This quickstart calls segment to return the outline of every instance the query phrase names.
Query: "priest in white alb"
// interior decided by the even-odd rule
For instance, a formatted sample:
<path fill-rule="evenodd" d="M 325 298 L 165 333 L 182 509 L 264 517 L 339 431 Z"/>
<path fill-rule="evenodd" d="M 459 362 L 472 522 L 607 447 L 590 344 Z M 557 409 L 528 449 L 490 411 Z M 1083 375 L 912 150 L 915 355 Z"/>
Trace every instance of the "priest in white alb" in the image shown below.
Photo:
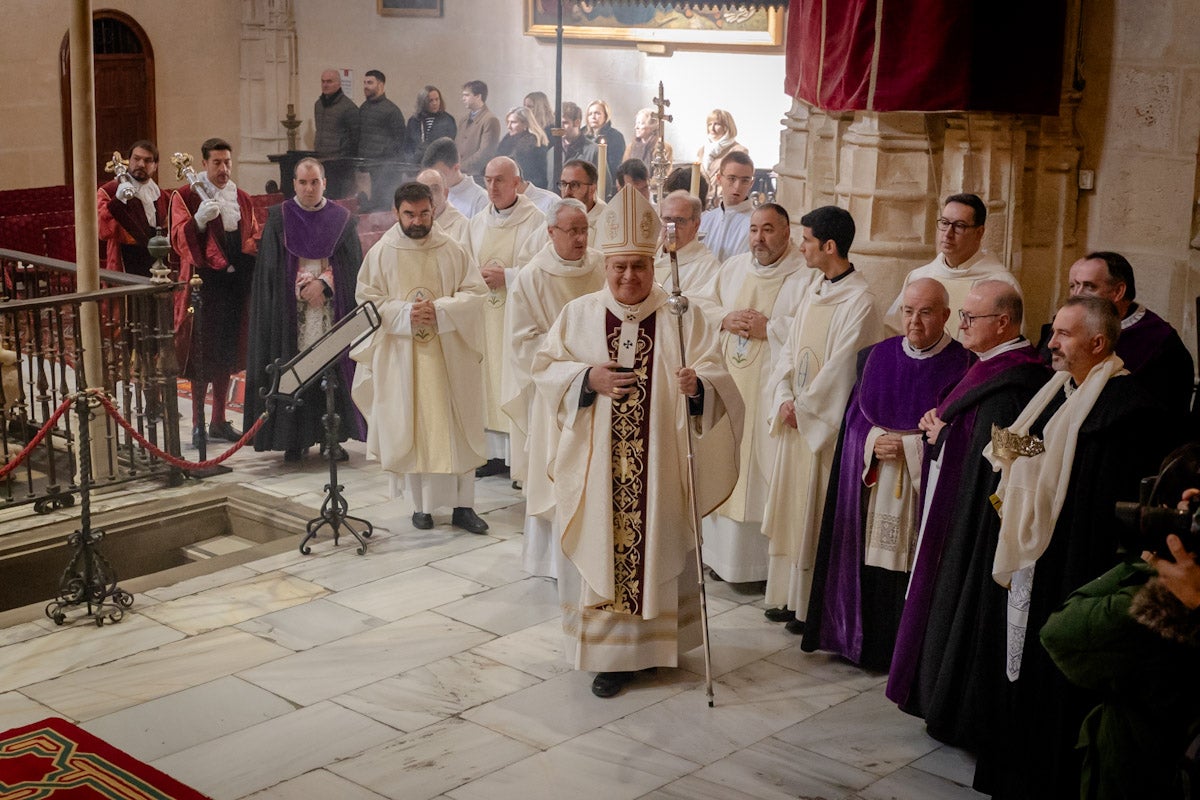
<path fill-rule="evenodd" d="M 546 334 L 568 301 L 599 290 L 604 284 L 603 254 L 587 246 L 589 226 L 584 206 L 579 200 L 559 199 L 548 209 L 547 230 L 550 241 L 517 274 L 508 290 L 506 339 L 511 343 L 512 357 L 504 364 L 502 407 L 513 423 L 511 468 L 514 479 L 522 480 L 526 503 L 523 554 L 523 568 L 532 575 L 557 578 L 561 553 L 555 529 L 553 487 L 546 473 L 557 442 L 554 412 L 541 402 L 532 378 L 533 358 L 544 342 Z M 515 446 L 520 439 L 525 447 Z"/>
<path fill-rule="evenodd" d="M 413 525 L 420 530 L 434 527 L 432 512 L 441 507 L 453 508 L 451 524 L 473 533 L 485 533 L 489 527 L 474 511 L 474 469 L 485 461 L 482 379 L 482 311 L 487 288 L 467 252 L 433 224 L 433 199 L 429 187 L 412 181 L 398 188 L 395 195 L 398 222 L 368 252 L 359 273 L 355 295 L 357 303 L 372 301 L 381 315 L 381 327 L 350 352 L 357 365 L 351 396 L 367 420 L 367 454 L 380 460 L 383 470 L 404 475 L 406 488 L 414 506 Z"/>
<path fill-rule="evenodd" d="M 489 202 L 488 207 L 471 218 L 468 229 L 468 250 L 479 268 L 488 290 L 483 313 L 484 337 L 484 396 L 486 405 L 487 463 L 477 473 L 477 478 L 507 472 L 510 458 L 510 426 L 508 418 L 501 410 L 502 374 L 504 361 L 511 357 L 511 348 L 505 336 L 507 289 L 519 270 L 546 242 L 545 217 L 527 197 L 518 192 L 521 180 L 517 163 L 504 155 L 490 160 L 484 170 Z"/>
<path fill-rule="evenodd" d="M 717 180 L 721 191 L 721 200 L 717 206 L 704 212 L 701 219 L 700 234 L 705 244 L 722 263 L 734 256 L 746 253 L 749 249 L 749 227 L 751 215 L 755 209 L 750 194 L 754 181 L 754 163 L 746 153 L 739 151 L 732 151 L 722 161 Z"/>
<path fill-rule="evenodd" d="M 699 593 L 692 508 L 687 473 L 688 428 L 695 432 L 697 475 L 696 509 L 702 514 L 720 502 L 731 488 L 742 409 L 741 399 L 721 360 L 716 328 L 695 311 L 684 312 L 682 337 L 664 291 L 654 282 L 653 255 L 658 245 L 659 221 L 648 201 L 633 188 L 620 190 L 599 221 L 597 242 L 605 257 L 606 288 L 567 303 L 534 359 L 533 373 L 539 393 L 554 411 L 559 440 L 550 464 L 564 563 L 558 582 L 568 659 L 576 669 L 597 671 L 591 691 L 601 698 L 618 694 L 643 669 L 678 666 L 681 654 L 701 644 Z"/>
<path fill-rule="evenodd" d="M 676 254 L 680 279 L 680 291 L 692 301 L 708 299 L 722 265 L 698 236 L 702 207 L 699 198 L 683 190 L 676 190 L 665 197 L 659 207 L 661 221 L 665 229 L 668 224 L 674 224 L 676 235 Z M 657 258 L 655 264 L 655 276 L 660 285 L 670 293 L 674 287 L 670 254 L 664 249 Z"/>
<path fill-rule="evenodd" d="M 448 202 L 444 178 L 440 172 L 431 168 L 423 170 L 417 175 L 416 180 L 430 188 L 433 199 L 435 224 L 454 241 L 460 245 L 466 248 L 468 226 L 469 220 L 454 206 Z"/>
<path fill-rule="evenodd" d="M 769 479 L 762 529 L 770 541 L 766 601 L 769 610 L 782 609 L 795 615 L 787 622 L 789 632 L 801 634 L 806 615 L 825 496 L 841 422 L 856 378 L 856 360 L 859 350 L 883 339 L 883 327 L 867 282 L 848 259 L 856 229 L 850 212 L 835 206 L 823 206 L 801 217 L 802 237 L 800 248 L 807 265 L 815 272 L 796 313 L 784 347 L 770 380 L 770 435 L 778 441 Z"/>
<path fill-rule="evenodd" d="M 739 582 L 766 581 L 768 566 L 768 541 L 760 532 L 769 472 L 774 459 L 775 442 L 768 434 L 770 388 L 768 381 L 788 335 L 792 319 L 813 276 L 790 237 L 790 222 L 786 210 L 775 204 L 767 204 L 755 210 L 751 220 L 751 252 L 730 259 L 723 266 L 702 308 L 719 330 L 725 364 L 740 390 L 746 409 L 737 486 L 727 501 L 704 521 L 705 555 L 711 578 Z"/>

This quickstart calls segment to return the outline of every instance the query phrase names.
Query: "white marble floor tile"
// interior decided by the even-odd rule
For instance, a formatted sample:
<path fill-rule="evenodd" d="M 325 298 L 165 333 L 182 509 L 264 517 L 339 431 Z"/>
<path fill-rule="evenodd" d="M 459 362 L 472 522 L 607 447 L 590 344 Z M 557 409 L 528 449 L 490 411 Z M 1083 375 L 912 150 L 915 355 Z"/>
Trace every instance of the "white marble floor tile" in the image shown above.
<path fill-rule="evenodd" d="M 355 783 L 321 768 L 281 783 L 246 797 L 245 800 L 383 800 L 382 796 L 362 787 Z"/>
<path fill-rule="evenodd" d="M 859 791 L 859 796 L 864 800 L 907 800 L 912 797 L 922 800 L 983 800 L 987 796 L 974 791 L 968 786 L 964 786 L 941 777 L 916 769 L 905 767 L 892 773 L 873 784 Z"/>
<path fill-rule="evenodd" d="M 97 664 L 101 664 L 181 639 L 185 635 L 138 613 L 130 613 L 119 623 L 97 628 L 94 624 L 82 623 L 59 628 L 45 635 L 0 648 L 0 674 L 5 689 L 15 689 L 59 676 Z"/>
<path fill-rule="evenodd" d="M 724 613 L 710 616 L 709 625 L 713 675 L 718 676 L 768 656 L 792 644 L 790 635 L 785 632 L 780 625 L 767 621 L 759 610 L 746 606 L 740 606 Z M 702 648 L 698 647 L 681 657 L 679 665 L 700 675 L 704 675 L 704 658 Z"/>
<path fill-rule="evenodd" d="M 775 735 L 780 740 L 880 776 L 888 774 L 935 750 L 941 745 L 925 733 L 922 720 L 903 713 L 884 697 L 880 689 L 861 694 L 837 706 L 836 711 L 820 713 Z"/>
<path fill-rule="evenodd" d="M 474 647 L 491 638 L 490 634 L 430 612 L 421 613 L 327 644 L 316 647 L 245 671 L 240 676 L 253 683 L 302 705 L 306 705 L 352 691 L 358 688 Z"/>
<path fill-rule="evenodd" d="M 146 594 L 154 599 L 165 602 L 189 595 L 251 578 L 258 572 L 240 564 L 230 568 L 184 580 L 171 585 L 148 590 Z"/>
<path fill-rule="evenodd" d="M 486 727 L 543 749 L 550 747 L 599 727 L 686 690 L 695 677 L 681 670 L 662 668 L 653 676 L 643 675 L 615 697 L 603 699 L 594 696 L 590 689 L 594 674 L 589 672 L 572 671 L 492 702 L 464 712 L 463 717 Z"/>
<path fill-rule="evenodd" d="M 392 738 L 395 730 L 332 703 L 323 702 L 153 761 L 151 765 L 217 800 L 234 800 L 333 762 L 358 754 Z"/>
<path fill-rule="evenodd" d="M 54 710 L 35 701 L 16 691 L 0 693 L 0 732 L 35 722 L 50 717 L 59 716 Z"/>
<path fill-rule="evenodd" d="M 326 598 L 320 598 L 279 611 L 261 616 L 238 624 L 237 628 L 296 651 L 303 650 L 366 631 L 383 624 L 382 620 L 335 603 Z"/>
<path fill-rule="evenodd" d="M 768 661 L 827 681 L 840 683 L 850 688 L 860 691 L 866 691 L 886 684 L 888 675 L 865 670 L 836 655 L 826 652 L 805 652 L 801 650 L 799 642 L 792 638 L 795 643 L 786 649 L 767 657 Z"/>
<path fill-rule="evenodd" d="M 292 712 L 295 708 L 285 700 L 234 677 L 227 677 L 100 717 L 82 725 L 85 729 L 111 744 L 144 761 L 150 761 Z"/>
<path fill-rule="evenodd" d="M 697 769 L 697 764 L 605 730 L 594 730 L 497 771 L 448 793 L 454 800 L 558 800 L 565 797 L 594 797 L 599 786 L 605 800 L 631 800 Z"/>
<path fill-rule="evenodd" d="M 714 708 L 707 707 L 702 679 L 691 680 L 688 690 L 606 725 L 606 729 L 704 764 L 713 762 L 854 696 L 854 692 L 842 686 L 826 683 L 760 660 L 729 673 L 714 682 Z"/>
<path fill-rule="evenodd" d="M 468 534 L 457 535 L 434 531 L 415 532 L 411 534 L 391 534 L 378 543 L 373 539 L 365 556 L 341 553 L 319 554 L 283 568 L 285 572 L 335 591 L 342 591 L 366 583 L 388 577 L 442 558 L 495 543 L 495 539 Z"/>
<path fill-rule="evenodd" d="M 475 648 L 474 652 L 543 679 L 548 679 L 572 671 L 572 666 L 564 658 L 564 637 L 560 618 L 555 618 L 493 640 Z"/>
<path fill-rule="evenodd" d="M 535 677 L 470 652 L 465 652 L 410 670 L 399 676 L 374 683 L 333 699 L 337 703 L 403 731 L 410 732 L 441 721 L 468 709 L 539 683 Z"/>
<path fill-rule="evenodd" d="M 88 720 L 205 683 L 243 669 L 288 655 L 291 651 L 243 632 L 232 629 L 222 629 L 108 662 L 100 666 L 27 687 L 23 693 L 76 720 Z"/>
<path fill-rule="evenodd" d="M 798 798 L 820 798 L 824 800 L 843 800 L 876 780 L 875 775 L 788 744 L 772 737 L 705 767 L 694 773 L 698 778 L 727 787 L 762 800 L 794 800 Z"/>
<path fill-rule="evenodd" d="M 965 750 L 943 745 L 913 762 L 909 766 L 965 786 L 970 786 L 973 781 L 976 764 L 976 758 Z"/>
<path fill-rule="evenodd" d="M 513 538 L 465 553 L 437 561 L 429 564 L 437 569 L 492 587 L 496 587 L 522 580 L 530 576 L 521 566 L 521 558 L 523 539 Z"/>
<path fill-rule="evenodd" d="M 437 608 L 439 613 L 500 635 L 505 635 L 560 616 L 560 604 L 555 583 L 546 578 L 527 578 L 521 581 L 493 589 Z"/>
<path fill-rule="evenodd" d="M 460 719 L 452 719 L 413 733 L 364 753 L 357 757 L 330 765 L 327 769 L 393 800 L 427 800 L 495 771 L 536 752 L 533 748 L 482 727 Z"/>
<path fill-rule="evenodd" d="M 328 593 L 323 587 L 281 572 L 263 574 L 156 605 L 143 611 L 145 615 L 186 633 L 193 635 L 238 623 L 303 603 Z"/>
<path fill-rule="evenodd" d="M 34 621 L 14 625 L 6 629 L 0 629 L 0 648 L 39 637 L 59 628 L 50 619 L 39 619 Z"/>
<path fill-rule="evenodd" d="M 644 795 L 637 800 L 759 800 L 759 795 L 738 791 L 730 787 L 709 782 L 691 774 Z"/>
<path fill-rule="evenodd" d="M 421 566 L 384 578 L 339 592 L 331 597 L 331 601 L 380 619 L 390 621 L 486 591 L 488 586 L 426 566 Z"/>

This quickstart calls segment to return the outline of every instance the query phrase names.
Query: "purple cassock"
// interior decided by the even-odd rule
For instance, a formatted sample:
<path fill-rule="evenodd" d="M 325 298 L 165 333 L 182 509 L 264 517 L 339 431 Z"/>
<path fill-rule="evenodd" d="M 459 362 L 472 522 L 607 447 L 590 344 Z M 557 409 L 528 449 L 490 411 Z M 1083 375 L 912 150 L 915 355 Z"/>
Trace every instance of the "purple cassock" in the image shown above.
<path fill-rule="evenodd" d="M 993 424 L 1009 425 L 1050 375 L 1033 345 L 1028 344 L 976 363 L 938 406 L 938 415 L 946 424 L 936 445 L 926 450 L 923 473 L 941 453 L 941 468 L 934 492 L 922 521 L 922 536 L 896 641 L 886 694 L 904 710 L 927 718 L 928 695 L 938 680 L 951 678 L 939 673 L 957 663 L 963 670 L 953 669 L 957 678 L 971 680 L 969 663 L 982 656 L 979 642 L 970 641 L 978 629 L 978 618 L 994 616 L 994 604 L 1004 604 L 1003 593 L 990 577 L 1000 520 L 988 500 L 1000 477 L 982 455 Z M 964 640 L 956 645 L 950 639 L 958 635 Z M 982 586 L 990 592 L 985 598 L 979 595 Z"/>
<path fill-rule="evenodd" d="M 975 357 L 952 339 L 937 354 L 920 359 L 906 354 L 903 335 L 879 343 L 860 355 L 860 376 L 851 395 L 843 421 L 838 459 L 823 518 L 816 572 L 825 571 L 824 580 L 815 579 L 808 620 L 820 622 L 807 630 L 803 650 L 829 650 L 870 668 L 885 669 L 890 656 L 907 578 L 906 573 L 864 566 L 865 522 L 868 495 L 863 482 L 863 455 L 870 430 L 875 427 L 895 432 L 916 433 L 919 421 L 961 379 Z M 874 602 L 864 609 L 868 597 Z"/>

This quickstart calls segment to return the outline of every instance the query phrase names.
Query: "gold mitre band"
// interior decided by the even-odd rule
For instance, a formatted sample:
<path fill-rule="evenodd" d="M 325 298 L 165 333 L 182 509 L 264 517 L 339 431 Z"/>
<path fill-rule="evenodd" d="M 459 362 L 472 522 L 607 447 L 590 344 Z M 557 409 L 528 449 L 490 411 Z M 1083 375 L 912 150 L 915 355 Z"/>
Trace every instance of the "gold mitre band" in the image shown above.
<path fill-rule="evenodd" d="M 1043 441 L 1037 437 L 1029 434 L 1019 434 L 1009 429 L 992 424 L 991 434 L 993 451 L 997 456 L 1007 460 L 1012 460 L 1019 456 L 1035 456 L 1043 453 L 1045 449 Z"/>

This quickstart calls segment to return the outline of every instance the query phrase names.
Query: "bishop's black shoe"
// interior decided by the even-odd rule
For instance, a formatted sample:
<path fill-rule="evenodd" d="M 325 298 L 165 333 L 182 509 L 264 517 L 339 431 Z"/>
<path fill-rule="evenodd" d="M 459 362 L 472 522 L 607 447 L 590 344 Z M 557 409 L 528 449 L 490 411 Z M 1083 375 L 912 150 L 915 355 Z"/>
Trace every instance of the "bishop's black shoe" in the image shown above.
<path fill-rule="evenodd" d="M 796 635 L 803 635 L 805 628 L 805 622 L 798 619 L 793 619 L 785 624 L 785 630 L 790 633 Z"/>
<path fill-rule="evenodd" d="M 601 672 L 596 674 L 591 689 L 594 695 L 601 698 L 610 698 L 616 695 L 633 680 L 636 673 L 632 671 L 618 671 L 616 672 Z"/>
<path fill-rule="evenodd" d="M 475 534 L 482 534 L 487 532 L 489 528 L 488 524 L 480 518 L 472 508 L 466 507 L 457 507 L 453 509 L 451 522 L 453 526 Z"/>
<path fill-rule="evenodd" d="M 480 478 L 503 474 L 508 472 L 508 468 L 503 459 L 494 458 L 488 460 L 485 464 L 476 469 L 475 476 Z"/>
<path fill-rule="evenodd" d="M 412 523 L 415 528 L 419 530 L 428 530 L 434 528 L 434 522 L 430 513 L 414 512 L 412 516 Z"/>
<path fill-rule="evenodd" d="M 764 615 L 769 621 L 790 623 L 796 619 L 794 611 L 786 608 L 769 608 L 765 610 Z"/>

